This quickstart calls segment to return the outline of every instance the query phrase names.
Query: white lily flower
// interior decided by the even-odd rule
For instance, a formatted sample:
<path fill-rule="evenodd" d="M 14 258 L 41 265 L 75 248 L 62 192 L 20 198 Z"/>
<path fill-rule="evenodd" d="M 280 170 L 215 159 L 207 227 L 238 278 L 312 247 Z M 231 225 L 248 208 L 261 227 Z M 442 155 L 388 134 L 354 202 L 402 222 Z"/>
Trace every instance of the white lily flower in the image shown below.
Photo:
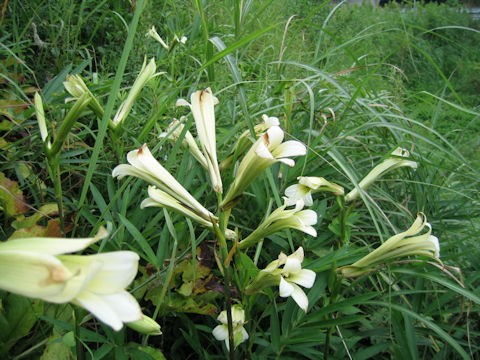
<path fill-rule="evenodd" d="M 130 112 L 133 106 L 135 100 L 138 96 L 145 85 L 149 81 L 158 75 L 163 73 L 155 73 L 156 69 L 155 59 L 153 57 L 147 65 L 146 63 L 146 59 L 145 59 L 141 69 L 132 87 L 131 88 L 127 97 L 122 103 L 118 109 L 112 121 L 114 127 L 116 127 L 126 119 Z"/>
<path fill-rule="evenodd" d="M 208 169 L 208 164 L 206 159 L 200 150 L 192 134 L 187 130 L 182 140 L 182 144 L 184 148 L 188 148 L 190 152 L 201 165 L 206 169 Z M 175 142 L 179 140 L 181 134 L 184 128 L 184 124 L 180 122 L 185 118 L 183 116 L 180 120 L 174 119 L 173 120 L 168 127 L 167 132 L 161 133 L 158 137 L 165 137 Z"/>
<path fill-rule="evenodd" d="M 220 172 L 217 159 L 216 146 L 215 118 L 214 105 L 218 104 L 218 100 L 213 94 L 210 88 L 194 92 L 191 96 L 191 104 L 182 99 L 177 100 L 176 105 L 179 106 L 189 106 L 192 112 L 195 122 L 202 151 L 207 161 L 208 170 L 214 191 L 221 194 L 223 192 Z"/>
<path fill-rule="evenodd" d="M 147 37 L 151 37 L 160 43 L 162 47 L 163 47 L 167 50 L 169 50 L 169 47 L 160 36 L 157 31 L 156 32 L 155 26 L 152 26 L 147 32 L 145 35 Z"/>
<path fill-rule="evenodd" d="M 192 211 L 190 207 L 186 206 L 172 196 L 165 192 L 152 186 L 149 186 L 148 189 L 149 198 L 144 199 L 140 206 L 142 209 L 146 207 L 163 207 L 174 211 L 194 220 L 204 226 L 211 229 L 213 226 L 211 221 L 207 220 L 196 213 Z"/>
<path fill-rule="evenodd" d="M 0 288 L 14 293 L 55 303 L 62 303 L 71 302 L 88 310 L 100 320 L 117 331 L 121 329 L 124 323 L 139 320 L 142 314 L 137 301 L 125 289 L 136 276 L 139 258 L 136 253 L 129 251 L 121 251 L 82 256 L 78 255 L 61 255 L 84 249 L 109 234 L 102 228 L 94 238 L 73 239 L 53 238 L 27 238 L 10 240 L 0 244 Z"/>
<path fill-rule="evenodd" d="M 399 147 L 390 154 L 395 157 L 390 157 L 385 160 L 381 163 L 372 169 L 358 184 L 358 186 L 348 193 L 345 197 L 345 201 L 348 202 L 352 201 L 358 198 L 359 194 L 358 187 L 363 191 L 365 191 L 372 183 L 385 174 L 390 171 L 397 168 L 406 166 L 415 169 L 418 167 L 418 163 L 410 160 L 406 160 L 410 155 L 408 150 Z"/>
<path fill-rule="evenodd" d="M 283 252 L 279 255 L 277 260 L 272 261 L 267 267 L 260 272 L 251 284 L 247 286 L 246 293 L 251 294 L 262 290 L 266 287 L 277 285 L 279 286 L 279 294 L 282 298 L 291 296 L 301 309 L 307 312 L 308 306 L 308 298 L 300 286 L 307 288 L 311 288 L 315 282 L 316 274 L 314 271 L 307 269 L 302 269 L 301 264 L 304 259 L 304 252 L 301 246 L 292 255 L 286 256 Z"/>
<path fill-rule="evenodd" d="M 298 285 L 300 285 L 306 288 L 311 288 L 313 285 L 317 274 L 313 271 L 308 269 L 302 269 L 301 264 L 304 258 L 304 252 L 302 247 L 299 247 L 296 252 L 287 257 L 283 254 L 279 255 L 280 263 L 284 262 L 280 257 L 285 258 L 285 264 L 280 273 L 281 277 L 279 287 L 279 293 L 281 297 L 287 297 L 291 296 L 301 309 L 307 312 L 308 306 L 308 299 L 304 292 Z"/>
<path fill-rule="evenodd" d="M 249 138 L 251 134 L 249 130 L 245 130 L 240 136 L 237 140 L 235 145 L 230 155 L 223 160 L 220 164 L 220 170 L 224 170 L 229 168 L 232 164 L 234 160 L 244 153 L 252 143 Z M 257 138 L 260 136 L 271 127 L 281 125 L 277 117 L 270 117 L 263 113 L 262 117 L 263 123 L 258 124 L 254 126 L 255 137 Z"/>
<path fill-rule="evenodd" d="M 97 116 L 101 118 L 103 116 L 104 110 L 98 100 L 88 88 L 81 76 L 77 74 L 78 75 L 67 75 L 66 80 L 63 84 L 68 93 L 74 97 L 66 99 L 66 101 L 75 100 L 81 98 L 83 94 L 88 94 L 88 96 L 91 100 L 88 105 L 91 109 Z"/>
<path fill-rule="evenodd" d="M 174 198 L 182 204 L 182 206 L 187 207 L 200 216 L 207 220 L 215 217 L 211 212 L 206 209 L 178 182 L 152 155 L 146 144 L 136 150 L 130 151 L 127 155 L 127 160 L 130 164 L 122 164 L 115 167 L 112 172 L 112 176 L 120 179 L 127 175 L 138 177 L 154 185 Z"/>
<path fill-rule="evenodd" d="M 188 39 L 186 36 L 181 36 L 180 41 L 180 43 L 185 44 L 186 44 L 186 43 Z"/>
<path fill-rule="evenodd" d="M 241 343 L 247 340 L 249 336 L 243 326 L 245 322 L 245 313 L 243 309 L 240 305 L 236 304 L 231 307 L 234 343 L 234 347 L 236 347 Z M 229 351 L 229 339 L 227 315 L 227 311 L 223 310 L 216 319 L 223 324 L 217 326 L 213 329 L 212 333 L 217 340 L 221 341 L 225 341 L 226 346 Z"/>
<path fill-rule="evenodd" d="M 190 208 L 167 193 L 150 185 L 148 189 L 149 198 L 144 199 L 140 205 L 142 209 L 146 207 L 161 207 L 166 208 L 181 214 L 197 222 L 201 225 L 209 229 L 213 230 L 213 222 L 218 225 L 218 218 L 212 215 L 210 219 L 208 220 L 204 218 Z M 236 239 L 236 234 L 233 230 L 225 229 L 225 235 L 227 239 L 232 240 Z"/>
<path fill-rule="evenodd" d="M 439 260 L 440 254 L 440 245 L 437 237 L 431 235 L 432 229 L 423 213 L 419 213 L 415 221 L 407 231 L 392 236 L 376 249 L 353 264 L 339 268 L 345 277 L 357 277 L 368 273 L 374 270 L 378 266 L 389 262 L 396 259 L 412 255 L 421 255 L 433 258 Z M 425 227 L 429 229 L 426 233 L 419 235 Z"/>
<path fill-rule="evenodd" d="M 238 249 L 241 250 L 254 245 L 266 237 L 285 228 L 291 228 L 299 230 L 315 237 L 317 236 L 317 231 L 311 226 L 317 224 L 317 215 L 315 211 L 311 210 L 302 210 L 303 204 L 299 202 L 294 209 L 286 210 L 287 205 L 287 198 L 284 198 L 285 204 L 274 211 L 246 238 L 238 243 Z"/>
<path fill-rule="evenodd" d="M 252 146 L 243 159 L 240 164 L 236 174 L 235 179 L 230 188 L 221 205 L 222 208 L 226 209 L 230 207 L 258 175 L 274 163 L 279 162 L 283 163 L 291 167 L 295 166 L 295 161 L 288 157 L 306 155 L 306 146 L 300 142 L 291 140 L 283 143 L 284 134 L 283 130 L 278 126 L 271 126 Z"/>
<path fill-rule="evenodd" d="M 299 183 L 294 185 L 289 186 L 285 191 L 285 195 L 288 197 L 287 205 L 294 205 L 299 201 L 306 206 L 312 206 L 313 204 L 312 193 L 323 191 L 331 192 L 337 195 L 343 195 L 344 193 L 343 187 L 340 186 L 334 183 L 329 182 L 322 177 L 298 177 Z"/>

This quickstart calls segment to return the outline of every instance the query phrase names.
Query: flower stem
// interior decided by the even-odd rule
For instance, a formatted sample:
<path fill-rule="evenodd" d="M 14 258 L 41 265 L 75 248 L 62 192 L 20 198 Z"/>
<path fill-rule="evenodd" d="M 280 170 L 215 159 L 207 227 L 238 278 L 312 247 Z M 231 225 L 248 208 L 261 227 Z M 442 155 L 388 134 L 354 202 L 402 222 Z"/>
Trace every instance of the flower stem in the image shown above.
<path fill-rule="evenodd" d="M 226 307 L 228 332 L 229 354 L 230 360 L 234 360 L 234 340 L 233 325 L 231 301 L 230 287 L 231 281 L 230 264 L 226 263 L 228 256 L 228 246 L 225 239 L 225 230 L 227 227 L 230 210 L 222 211 L 220 204 L 222 203 L 222 193 L 217 193 L 218 210 L 219 226 L 216 231 L 217 239 L 220 249 L 222 261 L 222 265 L 224 266 L 224 290 Z"/>
<path fill-rule="evenodd" d="M 60 169 L 60 161 L 59 154 L 55 154 L 53 158 L 47 156 L 47 167 L 49 175 L 54 185 L 54 191 L 58 209 L 59 218 L 59 222 L 61 234 L 64 238 L 66 236 L 65 229 L 64 217 L 63 204 L 63 195 L 61 178 Z"/>

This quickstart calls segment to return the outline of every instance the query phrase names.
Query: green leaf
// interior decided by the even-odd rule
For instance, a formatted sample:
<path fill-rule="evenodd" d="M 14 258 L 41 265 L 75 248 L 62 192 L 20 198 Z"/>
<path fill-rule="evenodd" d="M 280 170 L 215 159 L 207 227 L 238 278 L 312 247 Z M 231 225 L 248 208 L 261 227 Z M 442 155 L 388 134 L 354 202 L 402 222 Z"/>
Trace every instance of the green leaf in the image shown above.
<path fill-rule="evenodd" d="M 49 342 L 48 342 L 42 355 L 39 360 L 69 360 L 73 358 L 73 355 L 70 346 L 74 346 L 75 342 L 74 343 L 73 332 L 68 333 L 63 337 L 64 341 L 62 342 L 54 341 L 61 337 L 61 335 L 54 327 L 52 334 L 49 338 Z M 72 334 L 73 345 L 68 345 L 65 341 L 65 337 L 70 334 Z"/>
<path fill-rule="evenodd" d="M 147 260 L 156 267 L 158 268 L 159 266 L 157 259 L 151 247 L 141 233 L 126 217 L 119 213 L 117 215 L 122 223 L 124 224 L 128 231 L 139 245 L 143 251 L 145 255 Z"/>
<path fill-rule="evenodd" d="M 126 351 L 130 354 L 132 359 L 141 359 L 150 360 L 148 359 L 157 360 L 167 360 L 163 354 L 160 350 L 150 346 L 142 346 L 136 343 L 129 343 Z"/>
<path fill-rule="evenodd" d="M 407 274 L 417 277 L 422 277 L 429 280 L 433 281 L 450 289 L 465 297 L 478 304 L 480 304 L 480 297 L 479 297 L 473 293 L 457 284 L 436 275 L 419 271 L 411 270 L 413 269 L 397 268 L 392 268 L 392 272 L 396 273 L 400 273 Z"/>
<path fill-rule="evenodd" d="M 279 24 L 274 24 L 259 30 L 247 36 L 240 39 L 232 44 L 224 50 L 218 53 L 212 57 L 198 70 L 200 72 L 223 57 L 253 40 L 263 34 L 271 30 Z"/>
<path fill-rule="evenodd" d="M 22 296 L 14 294 L 9 294 L 2 300 L 3 310 L 0 319 L 0 340 L 6 343 L 8 348 L 12 346 L 18 339 L 28 334 L 38 319 L 34 310 L 34 306 L 42 306 L 43 302 L 39 300 L 32 300 Z"/>
<path fill-rule="evenodd" d="M 411 310 L 395 304 L 379 301 L 365 301 L 364 304 L 368 304 L 382 306 L 396 310 L 401 312 L 423 323 L 430 329 L 433 331 L 442 339 L 458 352 L 461 357 L 466 360 L 470 359 L 470 357 L 457 341 L 432 321 L 422 316 Z"/>
<path fill-rule="evenodd" d="M 0 208 L 4 211 L 6 215 L 12 217 L 24 213 L 27 209 L 22 192 L 19 188 L 18 183 L 7 178 L 4 173 L 0 172 Z"/>

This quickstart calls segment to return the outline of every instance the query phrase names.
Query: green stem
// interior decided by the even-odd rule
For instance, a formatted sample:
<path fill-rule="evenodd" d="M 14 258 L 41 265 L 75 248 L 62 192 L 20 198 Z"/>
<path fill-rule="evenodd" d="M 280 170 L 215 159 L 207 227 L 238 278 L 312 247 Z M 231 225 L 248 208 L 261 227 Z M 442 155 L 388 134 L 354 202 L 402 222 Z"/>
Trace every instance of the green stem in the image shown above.
<path fill-rule="evenodd" d="M 57 132 L 55 139 L 49 151 L 51 156 L 55 156 L 59 153 L 64 142 L 72 127 L 80 116 L 83 110 L 88 104 L 91 100 L 89 94 L 85 93 L 76 101 L 74 105 L 67 114 L 64 119 L 60 127 Z"/>
<path fill-rule="evenodd" d="M 62 236 L 66 237 L 65 228 L 64 216 L 63 203 L 63 195 L 61 178 L 60 169 L 60 161 L 58 153 L 53 159 L 48 157 L 47 158 L 47 168 L 51 179 L 54 185 L 54 191 L 57 204 L 60 223 L 60 229 Z"/>
<path fill-rule="evenodd" d="M 227 322 L 228 330 L 229 338 L 228 336 L 229 346 L 229 350 L 230 360 L 234 360 L 234 342 L 233 321 L 231 308 L 230 287 L 230 266 L 225 267 L 225 278 L 226 282 L 225 287 L 225 298 L 227 314 Z"/>
<path fill-rule="evenodd" d="M 231 281 L 230 264 L 225 263 L 228 256 L 228 246 L 225 239 L 225 230 L 227 226 L 228 219 L 227 218 L 230 213 L 230 209 L 226 212 L 222 211 L 220 205 L 222 202 L 222 194 L 217 192 L 218 213 L 217 213 L 219 220 L 219 227 L 217 232 L 217 240 L 220 248 L 222 261 L 222 266 L 224 266 L 224 280 L 225 306 L 227 314 L 228 339 L 229 345 L 229 356 L 230 360 L 234 360 L 234 342 L 233 323 L 231 305 L 231 298 L 230 289 Z"/>
<path fill-rule="evenodd" d="M 117 128 L 110 130 L 110 134 L 112 139 L 111 143 L 114 150 L 117 161 L 117 162 L 121 162 L 122 161 L 123 145 L 121 142 L 119 135 L 119 130 L 116 130 L 122 127 L 122 124 L 119 124 Z"/>

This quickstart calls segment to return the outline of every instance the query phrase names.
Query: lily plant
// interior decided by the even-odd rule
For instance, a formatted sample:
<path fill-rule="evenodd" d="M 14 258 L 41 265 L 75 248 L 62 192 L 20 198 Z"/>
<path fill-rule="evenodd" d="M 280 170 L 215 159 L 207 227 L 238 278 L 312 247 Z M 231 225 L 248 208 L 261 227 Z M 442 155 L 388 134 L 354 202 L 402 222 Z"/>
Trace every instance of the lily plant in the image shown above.
<path fill-rule="evenodd" d="M 128 175 L 140 178 L 155 186 L 162 191 L 168 194 L 179 202 L 183 206 L 194 212 L 199 216 L 208 221 L 217 218 L 195 199 L 168 171 L 154 158 L 146 144 L 145 144 L 138 149 L 131 151 L 127 154 L 127 160 L 130 164 L 121 164 L 114 168 L 111 175 L 120 179 Z"/>
<path fill-rule="evenodd" d="M 312 194 L 318 192 L 330 192 L 336 195 L 344 195 L 344 188 L 336 184 L 328 181 L 322 177 L 306 177 L 302 176 L 298 178 L 299 182 L 286 188 L 285 193 L 287 200 L 287 205 L 294 205 L 299 202 L 306 206 L 313 206 L 313 201 Z"/>
<path fill-rule="evenodd" d="M 288 256 L 281 252 L 277 260 L 272 261 L 266 268 L 262 270 L 253 281 L 246 289 L 246 293 L 254 293 L 260 291 L 266 287 L 271 286 L 279 286 L 279 295 L 282 297 L 292 297 L 299 307 L 307 313 L 308 307 L 308 298 L 300 286 L 307 288 L 311 288 L 315 281 L 316 273 L 309 269 L 302 269 L 301 263 L 304 261 L 304 250 L 300 246 L 294 253 Z"/>
<path fill-rule="evenodd" d="M 238 247 L 241 250 L 246 249 L 256 244 L 264 238 L 285 228 L 292 228 L 303 232 L 315 237 L 318 235 L 313 225 L 317 224 L 317 215 L 315 211 L 307 209 L 308 210 L 302 210 L 304 205 L 300 202 L 297 203 L 294 209 L 286 209 L 288 205 L 288 199 L 284 198 L 285 204 L 275 210 L 246 238 L 239 242 Z"/>
<path fill-rule="evenodd" d="M 231 185 L 221 205 L 222 209 L 227 209 L 233 206 L 236 201 L 257 176 L 258 176 L 269 167 L 275 163 L 280 162 L 291 167 L 295 166 L 295 161 L 289 157 L 305 155 L 306 151 L 305 145 L 298 141 L 292 140 L 283 142 L 284 136 L 284 132 L 280 127 L 275 125 L 270 127 L 251 147 L 241 162 L 235 175 L 235 179 Z"/>
<path fill-rule="evenodd" d="M 82 250 L 108 235 L 107 231 L 101 228 L 95 237 L 71 239 L 59 238 L 25 238 L 15 239 L 0 243 L 0 288 L 24 296 L 41 299 L 53 303 L 65 303 L 70 302 L 88 310 L 101 321 L 117 331 L 123 327 L 123 323 L 138 321 L 142 318 L 142 313 L 139 305 L 134 297 L 124 289 L 136 278 L 139 256 L 131 251 L 121 251 L 109 252 L 91 255 L 64 255 Z"/>
<path fill-rule="evenodd" d="M 354 263 L 350 265 L 340 268 L 341 274 L 345 277 L 358 277 L 369 273 L 373 271 L 379 266 L 390 262 L 396 259 L 414 255 L 419 255 L 433 258 L 439 261 L 440 255 L 440 247 L 438 238 L 431 234 L 432 230 L 431 226 L 423 213 L 419 213 L 416 219 L 410 228 L 406 231 L 392 236 L 381 245 L 370 253 Z M 426 228 L 426 233 L 420 234 Z"/>
<path fill-rule="evenodd" d="M 215 117 L 214 106 L 220 102 L 218 100 L 213 94 L 210 88 L 194 92 L 191 96 L 191 103 L 188 103 L 186 100 L 182 99 L 177 100 L 176 105 L 179 106 L 187 106 L 191 109 L 194 119 L 202 151 L 207 162 L 207 170 L 208 170 L 214 191 L 220 194 L 223 192 L 222 182 L 219 168 L 217 158 L 216 144 Z"/>
<path fill-rule="evenodd" d="M 233 325 L 233 339 L 234 347 L 236 347 L 241 343 L 247 340 L 249 336 L 247 332 L 243 326 L 245 322 L 245 312 L 243 308 L 238 304 L 236 304 L 231 307 L 231 314 Z M 228 324 L 227 317 L 227 311 L 223 310 L 216 319 L 222 323 L 216 326 L 212 332 L 215 338 L 220 341 L 225 341 L 225 343 L 227 350 L 230 350 L 229 339 Z"/>
<path fill-rule="evenodd" d="M 181 116 L 180 121 L 174 118 L 168 127 L 167 131 L 160 134 L 159 137 L 161 138 L 165 138 L 174 142 L 178 141 L 182 138 L 182 146 L 188 150 L 200 164 L 203 168 L 208 170 L 208 164 L 207 160 L 203 154 L 200 150 L 196 141 L 190 131 L 184 130 L 185 126 L 183 123 L 186 118 Z M 185 135 L 182 137 L 182 133 Z"/>
<path fill-rule="evenodd" d="M 390 154 L 388 158 L 375 167 L 359 182 L 357 187 L 356 187 L 345 196 L 345 201 L 350 202 L 358 198 L 360 194 L 359 190 L 360 191 L 365 191 L 371 184 L 384 175 L 388 172 L 400 167 L 409 167 L 415 169 L 418 167 L 418 163 L 414 161 L 408 159 L 410 155 L 409 151 L 405 149 L 398 147 Z"/>

